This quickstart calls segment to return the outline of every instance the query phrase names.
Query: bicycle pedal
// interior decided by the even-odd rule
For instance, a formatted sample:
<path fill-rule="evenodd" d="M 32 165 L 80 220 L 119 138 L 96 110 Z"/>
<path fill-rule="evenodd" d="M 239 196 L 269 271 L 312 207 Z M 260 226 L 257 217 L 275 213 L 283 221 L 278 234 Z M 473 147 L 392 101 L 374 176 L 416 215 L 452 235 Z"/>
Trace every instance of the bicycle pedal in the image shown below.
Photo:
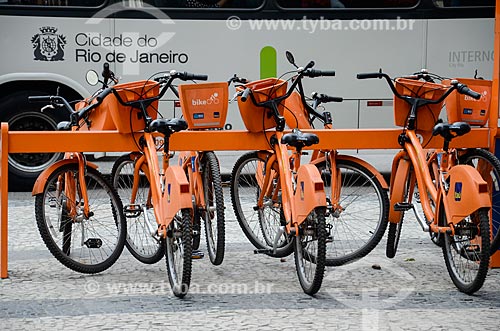
<path fill-rule="evenodd" d="M 273 250 L 271 249 L 255 249 L 254 252 L 254 254 L 264 254 L 269 255 L 273 253 Z"/>
<path fill-rule="evenodd" d="M 411 203 L 398 203 L 394 204 L 394 211 L 405 211 L 409 210 L 413 208 L 413 204 Z"/>
<path fill-rule="evenodd" d="M 89 248 L 100 248 L 102 245 L 102 240 L 98 238 L 88 238 L 83 244 Z"/>
<path fill-rule="evenodd" d="M 192 259 L 202 259 L 204 258 L 204 254 L 203 251 L 199 250 L 193 250 L 192 253 Z"/>

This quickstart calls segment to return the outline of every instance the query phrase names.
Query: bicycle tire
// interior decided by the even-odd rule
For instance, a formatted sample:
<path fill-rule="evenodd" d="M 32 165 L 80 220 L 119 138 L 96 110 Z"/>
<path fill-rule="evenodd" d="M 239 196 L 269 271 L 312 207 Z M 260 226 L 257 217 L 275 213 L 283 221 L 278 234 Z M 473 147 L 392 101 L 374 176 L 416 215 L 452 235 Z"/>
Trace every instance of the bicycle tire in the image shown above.
<path fill-rule="evenodd" d="M 126 222 L 122 210 L 122 203 L 116 191 L 100 172 L 88 166 L 85 177 L 91 215 L 87 220 L 83 215 L 83 200 L 79 191 L 78 164 L 65 164 L 55 169 L 49 176 L 42 193 L 35 195 L 35 215 L 39 232 L 45 244 L 53 256 L 65 266 L 77 272 L 90 274 L 102 272 L 112 266 L 120 256 L 124 246 L 126 234 Z M 73 178 L 75 183 L 74 189 L 77 195 L 74 199 L 66 194 L 64 181 L 68 178 Z M 68 204 L 78 212 L 68 220 Z M 52 224 L 54 220 L 58 220 L 59 224 Z"/>
<path fill-rule="evenodd" d="M 493 239 L 491 242 L 491 254 L 497 252 L 500 247 L 500 171 L 500 162 L 496 156 L 487 150 L 476 148 L 471 149 L 467 149 L 466 153 L 459 157 L 459 163 L 470 165 L 477 169 L 485 181 L 493 184 L 490 186 L 492 189 L 492 209 L 491 213 L 492 219 L 491 219 L 493 235 Z M 478 168 L 480 159 L 486 161 L 491 167 L 491 169 L 487 168 Z"/>
<path fill-rule="evenodd" d="M 328 206 L 326 217 L 327 229 L 332 237 L 327 241 L 326 266 L 339 266 L 359 259 L 367 255 L 378 245 L 386 230 L 388 221 L 389 203 L 387 192 L 383 189 L 381 184 L 374 174 L 360 164 L 349 160 L 336 159 L 337 170 L 341 173 L 340 183 L 341 187 L 338 210 L 334 211 L 331 202 L 331 174 L 329 162 L 323 162 L 316 164 L 324 183 Z"/>
<path fill-rule="evenodd" d="M 256 210 L 256 205 L 257 199 L 260 193 L 260 188 L 257 182 L 256 177 L 257 171 L 265 165 L 266 159 L 261 156 L 257 151 L 244 153 L 236 162 L 232 170 L 230 187 L 232 203 L 235 215 L 244 234 L 256 249 L 264 250 L 268 250 L 267 255 L 274 257 L 284 257 L 293 253 L 294 248 L 292 239 L 285 234 L 279 241 L 276 253 L 270 251 L 273 247 L 265 238 L 262 229 L 262 222 L 267 222 L 268 220 L 265 216 L 265 209 L 274 207 L 268 205 Z M 263 226 L 271 231 L 278 231 L 278 227 L 282 225 L 280 216 L 278 216 L 278 221 L 276 226 Z M 282 214 L 280 206 L 269 213 Z M 271 225 L 272 220 L 268 221 Z M 269 238 L 271 235 L 266 234 Z"/>
<path fill-rule="evenodd" d="M 202 212 L 202 217 L 204 220 L 207 248 L 209 257 L 212 264 L 216 265 L 220 265 L 224 259 L 225 243 L 225 212 L 223 191 L 219 163 L 214 152 L 205 152 L 203 155 L 203 167 L 202 180 L 206 207 Z"/>
<path fill-rule="evenodd" d="M 182 209 L 175 216 L 167 229 L 166 246 L 165 252 L 167 273 L 173 294 L 177 297 L 182 298 L 187 294 L 190 286 L 192 267 L 192 218 L 190 209 Z"/>
<path fill-rule="evenodd" d="M 488 270 L 490 258 L 490 226 L 489 222 L 488 209 L 480 209 L 455 226 L 455 236 L 453 237 L 449 234 L 444 234 L 444 241 L 443 252 L 444 258 L 448 272 L 455 286 L 462 292 L 468 294 L 472 294 L 479 290 L 484 283 Z M 481 238 L 476 241 L 474 227 L 478 230 L 477 235 Z M 470 274 L 468 278 L 470 268 L 475 270 L 474 275 Z M 446 217 L 442 207 L 440 217 Z M 476 251 L 479 247 L 479 252 Z"/>
<path fill-rule="evenodd" d="M 300 284 L 304 292 L 309 295 L 313 295 L 317 293 L 321 287 L 324 275 L 326 259 L 326 239 L 327 235 L 325 219 L 325 208 L 318 207 L 309 214 L 304 222 L 300 226 L 298 235 L 294 239 L 294 254 L 296 269 Z"/>
<path fill-rule="evenodd" d="M 193 215 L 192 238 L 192 249 L 194 250 L 198 250 L 200 246 L 201 238 L 201 212 L 197 206 L 196 203 L 196 198 L 194 194 L 192 194 Z M 189 170 L 186 168 L 184 168 L 185 175 L 187 180 L 190 181 Z M 188 167 L 192 166 L 191 165 L 190 161 L 187 166 Z M 190 185 L 191 187 L 191 182 Z"/>
<path fill-rule="evenodd" d="M 160 238 L 157 232 L 153 234 L 158 227 L 154 212 L 154 208 L 148 200 L 148 196 L 150 192 L 150 184 L 146 175 L 141 170 L 140 174 L 141 178 L 135 201 L 133 205 L 140 208 L 132 208 L 130 201 L 132 194 L 133 179 L 135 166 L 134 157 L 135 153 L 131 153 L 120 156 L 113 164 L 111 175 L 113 185 L 116 189 L 124 207 L 124 214 L 127 221 L 127 233 L 125 245 L 130 253 L 139 261 L 145 264 L 152 264 L 156 263 L 162 259 L 165 253 L 165 244 L 164 239 Z"/>
<path fill-rule="evenodd" d="M 404 217 L 405 212 L 401 211 L 399 223 L 395 223 L 389 222 L 388 229 L 387 241 L 386 246 L 386 256 L 389 258 L 394 258 L 397 252 L 401 235 L 402 228 Z M 411 200 L 411 189 L 412 175 L 411 170 L 408 174 L 404 184 L 403 201 L 405 203 L 409 203 Z"/>

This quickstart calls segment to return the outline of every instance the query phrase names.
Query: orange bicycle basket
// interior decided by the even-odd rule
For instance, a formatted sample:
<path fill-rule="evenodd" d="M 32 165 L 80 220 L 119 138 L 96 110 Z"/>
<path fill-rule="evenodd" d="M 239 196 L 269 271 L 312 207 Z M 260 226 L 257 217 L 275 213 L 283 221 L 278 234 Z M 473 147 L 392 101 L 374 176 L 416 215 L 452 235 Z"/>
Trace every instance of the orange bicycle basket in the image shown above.
<path fill-rule="evenodd" d="M 310 129 L 311 125 L 309 122 L 309 115 L 302 102 L 301 96 L 298 92 L 294 91 L 285 101 L 285 106 L 284 115 L 287 126 L 292 129 L 296 128 L 303 129 Z"/>
<path fill-rule="evenodd" d="M 460 78 L 456 79 L 461 83 L 465 84 L 474 91 L 479 93 L 483 96 L 478 100 L 466 95 L 453 91 L 446 100 L 446 109 L 449 123 L 459 122 L 460 121 L 469 123 L 470 125 L 483 126 L 488 122 L 490 103 L 491 103 L 492 81 L 490 80 L 472 79 Z M 451 80 L 444 80 L 443 84 L 450 84 Z"/>
<path fill-rule="evenodd" d="M 128 133 L 144 130 L 144 120 L 139 109 L 128 107 L 121 105 L 115 96 L 110 94 L 103 100 L 102 104 L 92 111 L 88 118 L 91 123 L 90 129 L 84 122 L 81 130 L 117 130 L 121 133 Z M 159 83 L 152 81 L 146 81 L 144 80 L 127 83 L 119 84 L 113 87 L 118 93 L 124 102 L 139 100 L 158 96 L 159 92 Z M 146 111 L 151 118 L 155 119 L 157 117 L 158 99 L 150 104 Z M 77 111 L 83 108 L 89 104 L 89 98 L 76 104 Z"/>
<path fill-rule="evenodd" d="M 259 107 L 253 104 L 249 97 L 247 101 L 243 103 L 238 97 L 238 106 L 242 119 L 247 130 L 251 132 L 261 132 L 268 129 L 276 127 L 276 123 L 271 113 L 271 110 L 263 107 Z M 275 78 L 270 78 L 256 81 L 237 87 L 237 91 L 242 91 L 246 88 L 250 88 L 256 101 L 258 102 L 262 102 L 285 95 L 287 90 L 287 82 L 283 80 Z M 278 107 L 278 112 L 283 116 L 284 109 L 284 105 L 282 102 Z"/>
<path fill-rule="evenodd" d="M 180 103 L 184 118 L 187 121 L 189 129 L 223 128 L 226 120 L 228 105 L 228 82 L 215 83 L 185 84 L 179 86 L 179 91 Z"/>
<path fill-rule="evenodd" d="M 445 85 L 410 79 L 398 78 L 395 82 L 397 92 L 402 95 L 432 100 L 438 99 L 446 92 L 447 88 Z M 428 105 L 421 107 L 417 110 L 417 120 L 416 125 L 418 130 L 431 131 L 438 119 L 443 106 L 443 103 L 432 105 Z M 408 118 L 411 107 L 407 102 L 394 96 L 394 121 L 396 126 L 405 126 Z"/>

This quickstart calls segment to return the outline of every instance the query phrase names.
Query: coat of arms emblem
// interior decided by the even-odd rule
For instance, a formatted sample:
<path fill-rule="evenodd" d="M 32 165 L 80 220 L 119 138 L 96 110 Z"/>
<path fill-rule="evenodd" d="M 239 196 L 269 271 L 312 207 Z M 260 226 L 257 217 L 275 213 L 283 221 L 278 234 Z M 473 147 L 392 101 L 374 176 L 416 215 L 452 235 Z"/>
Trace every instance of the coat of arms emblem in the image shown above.
<path fill-rule="evenodd" d="M 40 29 L 41 33 L 35 34 L 31 40 L 34 50 L 34 59 L 42 61 L 60 61 L 64 60 L 64 47 L 66 44 L 66 38 L 61 34 L 56 34 L 58 28 L 52 27 L 42 27 Z"/>

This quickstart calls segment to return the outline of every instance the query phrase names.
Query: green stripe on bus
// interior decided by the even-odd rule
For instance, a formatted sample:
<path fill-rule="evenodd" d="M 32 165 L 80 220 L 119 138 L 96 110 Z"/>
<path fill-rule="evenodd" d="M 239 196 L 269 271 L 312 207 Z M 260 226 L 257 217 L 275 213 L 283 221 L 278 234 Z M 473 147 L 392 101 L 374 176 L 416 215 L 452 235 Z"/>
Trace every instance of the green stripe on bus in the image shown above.
<path fill-rule="evenodd" d="M 260 54 L 260 79 L 263 79 L 273 77 L 277 77 L 277 53 L 275 48 L 271 46 L 267 46 L 262 48 Z"/>

